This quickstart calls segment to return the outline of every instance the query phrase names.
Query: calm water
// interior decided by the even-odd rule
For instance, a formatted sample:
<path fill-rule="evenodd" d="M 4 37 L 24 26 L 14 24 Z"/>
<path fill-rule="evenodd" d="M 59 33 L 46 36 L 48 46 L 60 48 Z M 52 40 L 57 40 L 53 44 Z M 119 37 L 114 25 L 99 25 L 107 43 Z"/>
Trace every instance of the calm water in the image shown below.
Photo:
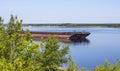
<path fill-rule="evenodd" d="M 113 64 L 119 59 L 120 59 L 120 28 L 48 28 L 32 27 L 27 28 L 30 29 L 32 31 L 49 31 L 54 32 L 52 31 L 60 32 L 64 32 L 62 31 L 68 32 L 75 31 L 73 32 L 83 31 L 87 31 L 91 33 L 87 38 L 87 41 L 74 43 L 75 42 L 65 43 L 63 44 L 69 44 L 70 48 L 70 52 L 76 64 L 81 67 L 85 67 L 91 69 L 95 67 L 95 66 L 100 64 L 100 65 L 104 64 L 104 63 L 106 60 Z M 23 27 L 24 31 L 26 28 L 27 27 Z"/>

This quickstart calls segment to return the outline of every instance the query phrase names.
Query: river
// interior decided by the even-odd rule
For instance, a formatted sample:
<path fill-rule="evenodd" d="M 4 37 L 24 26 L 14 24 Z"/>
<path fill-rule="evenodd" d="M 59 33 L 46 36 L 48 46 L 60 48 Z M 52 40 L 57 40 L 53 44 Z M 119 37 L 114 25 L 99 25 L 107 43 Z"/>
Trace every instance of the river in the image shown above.
<path fill-rule="evenodd" d="M 86 31 L 91 33 L 87 38 L 87 40 L 83 42 L 68 42 L 70 43 L 60 42 L 63 44 L 68 44 L 70 49 L 70 52 L 76 64 L 80 67 L 84 67 L 88 69 L 91 69 L 97 66 L 98 65 L 103 65 L 105 61 L 109 61 L 112 64 L 116 63 L 120 58 L 120 28 L 61 28 L 53 27 L 55 28 L 46 27 L 48 28 L 40 27 L 23 27 L 23 31 L 24 30 L 27 28 L 31 31 L 41 31 L 50 32 L 48 31 L 53 32 L 77 32 Z"/>

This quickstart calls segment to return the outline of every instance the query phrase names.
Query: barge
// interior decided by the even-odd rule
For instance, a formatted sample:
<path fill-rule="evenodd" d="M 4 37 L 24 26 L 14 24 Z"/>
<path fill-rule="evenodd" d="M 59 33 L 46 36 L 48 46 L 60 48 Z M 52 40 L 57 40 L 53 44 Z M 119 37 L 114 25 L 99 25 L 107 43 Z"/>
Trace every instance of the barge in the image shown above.
<path fill-rule="evenodd" d="M 53 36 L 57 37 L 60 41 L 67 41 L 65 42 L 70 41 L 80 41 L 84 39 L 86 39 L 87 36 L 91 34 L 88 32 L 39 32 L 33 31 L 35 32 L 31 31 L 30 33 L 32 34 L 33 39 L 45 39 L 52 35 Z M 24 32 L 22 34 L 24 37 Z"/>

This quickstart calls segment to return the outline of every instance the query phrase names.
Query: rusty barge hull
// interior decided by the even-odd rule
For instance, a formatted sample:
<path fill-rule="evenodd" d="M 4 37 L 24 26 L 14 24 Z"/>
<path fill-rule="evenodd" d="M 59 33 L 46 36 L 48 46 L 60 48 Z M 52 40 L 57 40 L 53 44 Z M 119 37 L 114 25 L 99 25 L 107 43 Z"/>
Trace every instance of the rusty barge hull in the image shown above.
<path fill-rule="evenodd" d="M 82 39 L 84 39 L 91 33 L 87 32 L 30 32 L 32 35 L 34 40 L 35 39 L 45 39 L 49 37 L 49 36 L 53 36 L 57 37 L 60 41 L 74 41 Z M 24 37 L 24 32 L 22 34 Z"/>

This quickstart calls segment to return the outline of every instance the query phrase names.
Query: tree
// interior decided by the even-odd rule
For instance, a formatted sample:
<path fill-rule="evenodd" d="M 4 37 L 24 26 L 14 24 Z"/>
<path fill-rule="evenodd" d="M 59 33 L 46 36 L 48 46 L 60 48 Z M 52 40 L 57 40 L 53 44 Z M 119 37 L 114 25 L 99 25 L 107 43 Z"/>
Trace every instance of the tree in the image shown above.
<path fill-rule="evenodd" d="M 6 27 L 3 26 L 3 22 L 1 18 L 0 19 L 0 51 L 0 70 L 3 71 L 60 71 L 59 67 L 64 63 L 67 63 L 69 58 L 69 57 L 65 55 L 67 55 L 69 51 L 69 48 L 67 47 L 62 47 L 62 49 L 58 43 L 58 40 L 54 37 L 49 37 L 45 42 L 41 42 L 41 45 L 32 40 L 32 36 L 29 31 L 29 30 L 26 31 L 25 36 L 26 37 L 21 37 L 21 32 L 22 22 L 21 20 L 17 20 L 17 17 L 14 17 L 12 14 L 9 22 Z"/>
<path fill-rule="evenodd" d="M 3 71 L 27 71 L 31 70 L 33 71 L 40 70 L 40 62 L 36 61 L 38 58 L 39 55 L 40 57 L 40 50 L 39 52 L 40 45 L 34 42 L 27 41 L 25 38 L 27 37 L 22 38 L 20 33 L 21 31 L 21 27 L 22 21 L 18 21 L 15 17 L 11 16 L 10 22 L 8 24 L 6 28 L 5 29 L 2 23 L 1 25 L 3 28 L 0 28 L 3 30 L 0 30 L 0 70 Z"/>
<path fill-rule="evenodd" d="M 95 68 L 94 71 L 120 71 L 120 61 L 119 61 L 115 64 L 114 65 L 110 64 L 107 60 L 104 64 L 105 65 L 100 65 Z"/>
<path fill-rule="evenodd" d="M 3 20 L 1 16 L 0 19 L 0 30 L 3 30 L 4 26 L 3 28 Z"/>
<path fill-rule="evenodd" d="M 41 48 L 42 56 L 40 60 L 41 60 L 42 66 L 42 70 L 45 71 L 57 71 L 62 70 L 58 68 L 64 63 L 67 63 L 68 62 L 68 58 L 66 56 L 67 53 L 68 55 L 69 49 L 68 47 L 64 47 L 60 48 L 60 44 L 59 46 L 58 41 L 55 37 L 51 36 L 46 40 L 46 41 Z"/>
<path fill-rule="evenodd" d="M 22 20 L 19 21 L 17 18 L 17 15 L 15 18 L 12 14 L 9 22 L 7 25 L 7 29 L 6 29 L 8 33 L 10 36 L 14 33 L 20 33 L 21 31 L 22 24 Z"/>
<path fill-rule="evenodd" d="M 72 58 L 70 54 L 69 56 L 70 68 L 69 66 L 68 71 L 79 71 L 76 69 L 78 69 L 76 64 L 75 64 L 73 59 Z"/>

